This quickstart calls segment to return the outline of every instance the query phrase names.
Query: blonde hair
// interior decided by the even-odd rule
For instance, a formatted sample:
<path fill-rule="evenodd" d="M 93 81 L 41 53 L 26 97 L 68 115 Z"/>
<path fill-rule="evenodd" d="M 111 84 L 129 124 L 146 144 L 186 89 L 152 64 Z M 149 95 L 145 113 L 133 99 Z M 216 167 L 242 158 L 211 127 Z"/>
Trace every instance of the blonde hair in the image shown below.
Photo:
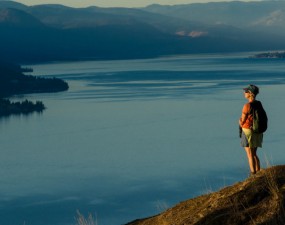
<path fill-rule="evenodd" d="M 249 94 L 251 99 L 255 99 L 256 97 L 256 95 L 249 91 Z"/>

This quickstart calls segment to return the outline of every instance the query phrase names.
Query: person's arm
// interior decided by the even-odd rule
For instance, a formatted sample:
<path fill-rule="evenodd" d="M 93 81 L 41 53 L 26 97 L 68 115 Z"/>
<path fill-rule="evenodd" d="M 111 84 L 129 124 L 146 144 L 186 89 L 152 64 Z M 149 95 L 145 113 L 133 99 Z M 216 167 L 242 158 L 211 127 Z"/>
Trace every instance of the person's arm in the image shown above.
<path fill-rule="evenodd" d="M 240 119 L 239 122 L 240 127 L 242 127 L 246 120 L 248 116 L 249 106 L 249 104 L 245 104 L 242 110 L 242 114 Z"/>

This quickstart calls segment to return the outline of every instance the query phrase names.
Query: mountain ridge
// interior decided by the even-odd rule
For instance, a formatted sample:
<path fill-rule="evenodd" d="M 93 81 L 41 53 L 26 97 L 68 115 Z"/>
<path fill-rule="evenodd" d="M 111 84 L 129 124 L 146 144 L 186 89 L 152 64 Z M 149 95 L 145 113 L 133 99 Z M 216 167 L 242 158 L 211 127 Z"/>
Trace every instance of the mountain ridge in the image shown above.
<path fill-rule="evenodd" d="M 7 8 L 5 9 L 0 9 L 0 24 L 10 25 L 14 26 L 27 27 L 34 27 L 32 28 L 39 27 L 43 27 L 44 25 L 42 22 L 33 16 L 21 10 L 13 8 Z"/>
<path fill-rule="evenodd" d="M 203 21 L 204 16 L 200 12 L 200 17 L 195 19 L 180 18 L 172 13 L 165 15 L 155 12 L 151 12 L 151 7 L 141 8 L 103 8 L 97 7 L 75 8 L 52 4 L 32 6 L 27 6 L 10 1 L 0 1 L 0 30 L 1 34 L 0 39 L 0 60 L 14 61 L 18 63 L 70 60 L 97 59 L 120 59 L 151 58 L 165 55 L 203 53 L 216 53 L 246 51 L 264 51 L 285 49 L 285 32 L 271 33 L 261 27 L 254 31 L 240 27 L 236 27 L 230 23 L 222 23 L 218 24 Z M 3 15 L 8 11 L 12 15 L 13 10 L 13 17 L 9 20 Z M 183 6 L 169 6 L 168 9 L 176 13 L 175 9 Z M 186 10 L 196 4 L 190 4 L 181 9 Z M 277 15 L 282 20 L 283 11 Z M 206 3 L 199 6 L 208 7 Z M 274 25 L 269 29 L 274 30 Z M 164 6 L 156 6 L 160 9 Z"/>

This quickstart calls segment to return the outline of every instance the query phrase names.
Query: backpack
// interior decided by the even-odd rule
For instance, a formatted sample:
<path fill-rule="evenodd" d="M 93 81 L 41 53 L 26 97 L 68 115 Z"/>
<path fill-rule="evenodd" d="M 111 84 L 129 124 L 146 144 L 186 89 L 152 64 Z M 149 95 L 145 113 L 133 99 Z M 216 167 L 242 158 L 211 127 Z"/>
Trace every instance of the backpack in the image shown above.
<path fill-rule="evenodd" d="M 255 101 L 250 103 L 251 109 L 250 113 L 251 113 L 253 117 L 253 121 L 252 130 L 254 133 L 263 133 L 267 130 L 268 124 L 268 118 L 266 113 L 260 101 Z"/>

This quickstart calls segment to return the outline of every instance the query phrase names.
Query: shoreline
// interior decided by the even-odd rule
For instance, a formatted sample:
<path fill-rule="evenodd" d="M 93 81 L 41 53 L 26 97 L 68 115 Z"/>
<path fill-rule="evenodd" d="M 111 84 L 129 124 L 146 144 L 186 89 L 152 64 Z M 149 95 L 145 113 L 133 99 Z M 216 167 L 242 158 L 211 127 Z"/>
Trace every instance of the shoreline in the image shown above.
<path fill-rule="evenodd" d="M 8 99 L 12 97 L 12 96 L 26 94 L 38 93 L 55 92 L 65 91 L 69 89 L 68 83 L 60 79 L 56 78 L 45 78 L 37 76 L 27 75 L 23 74 L 26 72 L 31 72 L 34 70 L 29 67 L 23 67 L 16 64 L 0 62 L 0 104 L 0 117 L 6 117 L 11 115 L 15 115 L 28 114 L 35 112 L 41 112 L 46 109 L 45 105 L 40 100 L 35 103 L 27 100 L 20 102 L 12 102 Z"/>
<path fill-rule="evenodd" d="M 264 59 L 262 58 L 278 59 L 284 59 L 285 57 L 285 51 L 278 51 L 274 52 L 265 52 L 256 54 L 250 58 L 260 58 Z"/>

